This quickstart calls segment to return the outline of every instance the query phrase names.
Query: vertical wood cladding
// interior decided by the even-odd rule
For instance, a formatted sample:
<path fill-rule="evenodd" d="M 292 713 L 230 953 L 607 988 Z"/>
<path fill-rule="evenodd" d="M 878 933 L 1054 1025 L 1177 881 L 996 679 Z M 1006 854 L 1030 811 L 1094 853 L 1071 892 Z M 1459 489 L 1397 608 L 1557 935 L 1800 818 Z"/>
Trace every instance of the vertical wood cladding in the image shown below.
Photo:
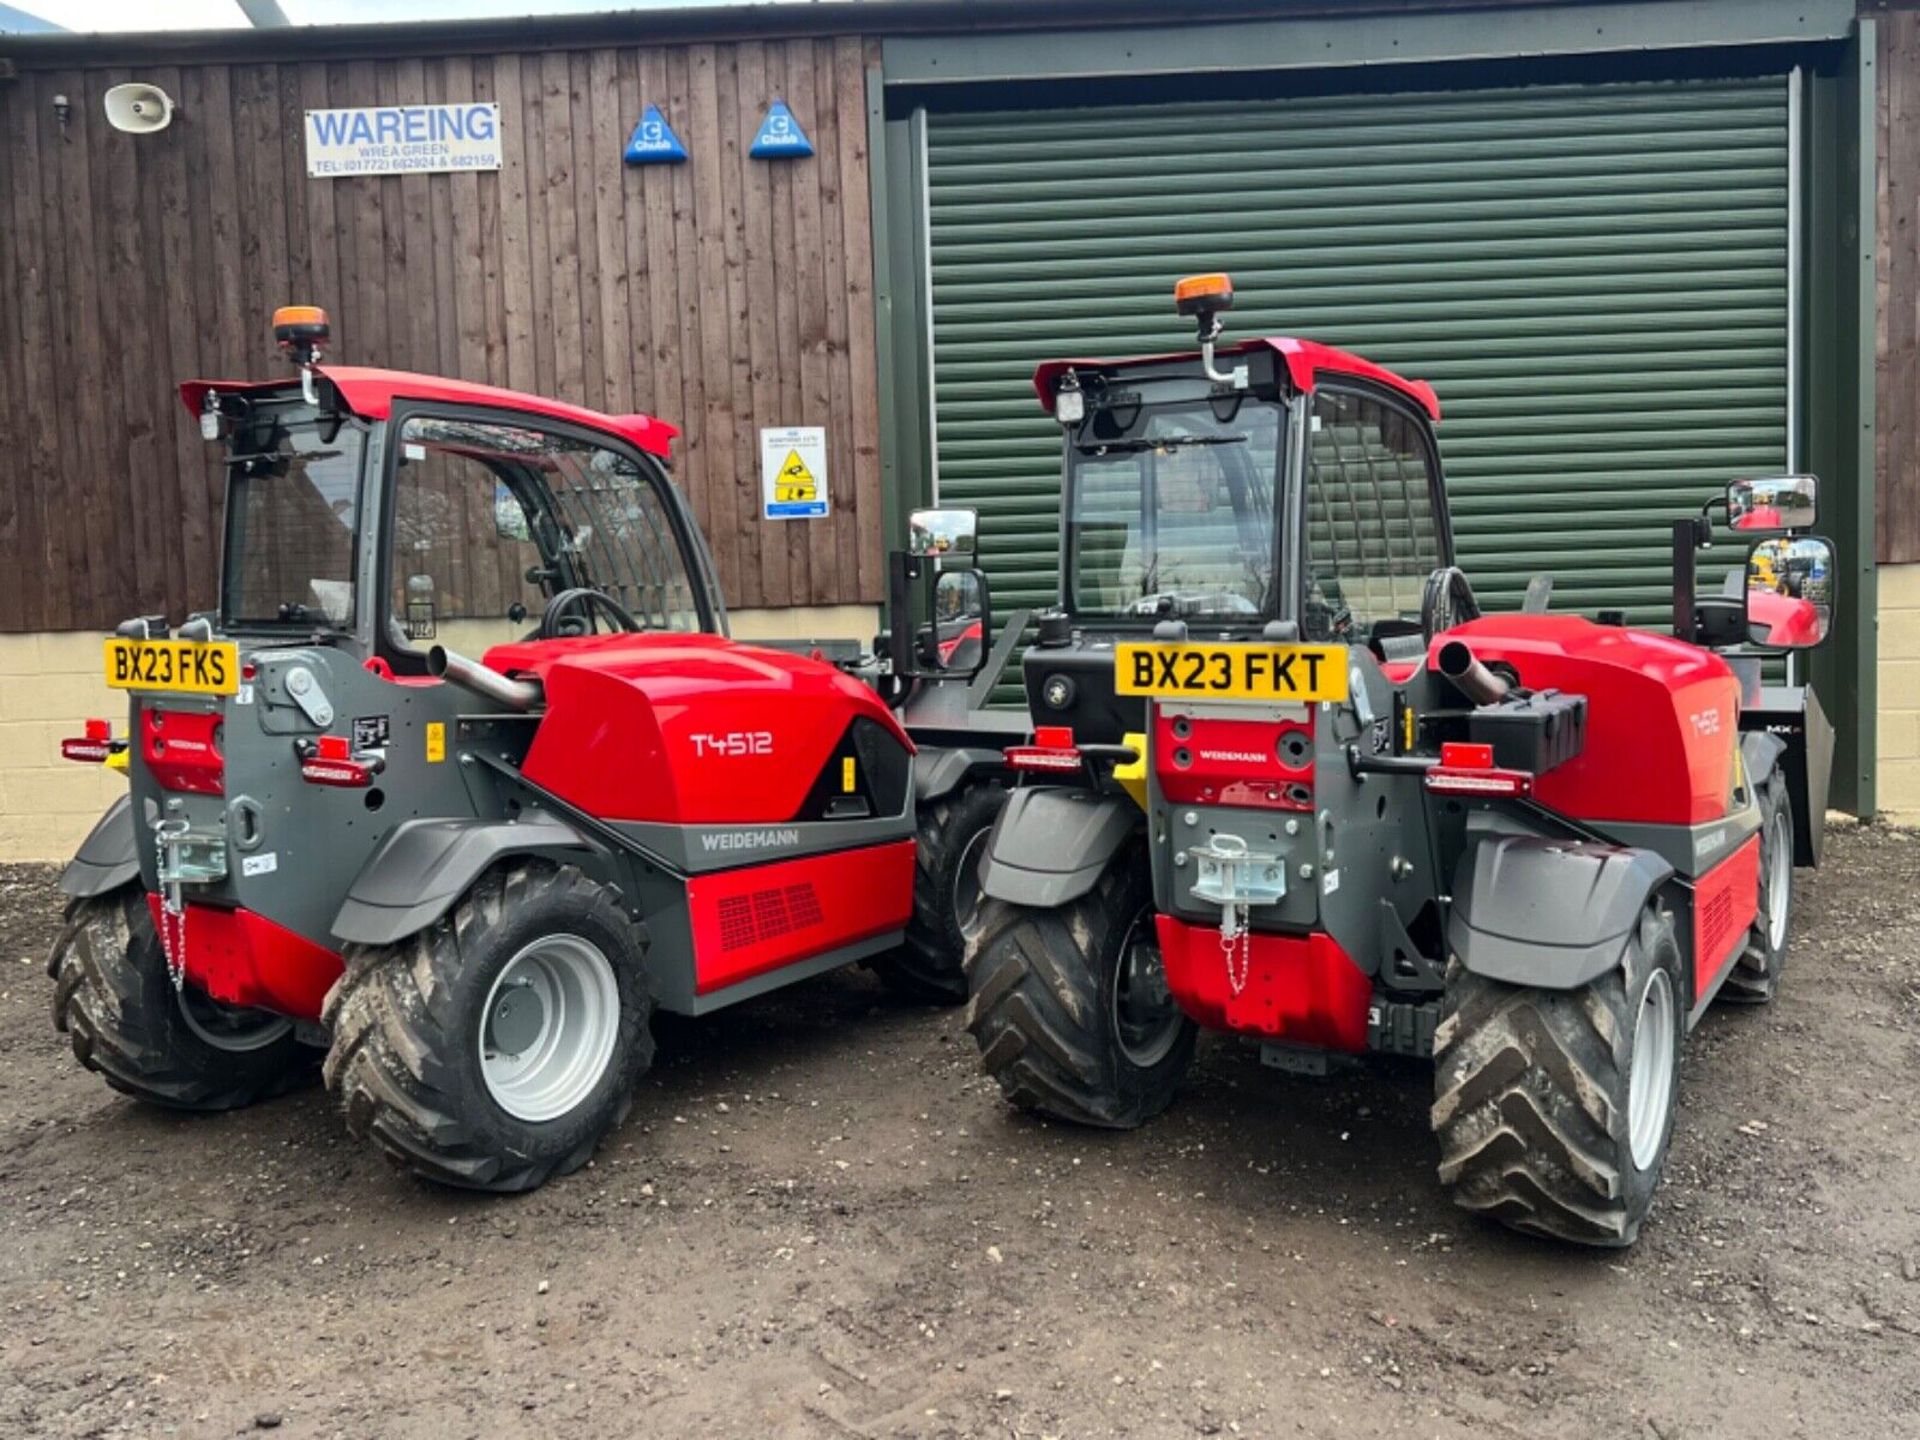
<path fill-rule="evenodd" d="M 873 602 L 882 596 L 880 489 L 863 40 L 824 38 L 339 61 L 31 70 L 0 82 L 0 449 L 12 472 L 0 487 L 0 631 L 105 628 L 134 613 L 183 614 L 214 603 L 222 479 L 174 387 L 187 376 L 271 377 L 284 371 L 267 326 L 277 304 L 320 303 L 333 318 L 335 359 L 503 384 L 617 413 L 639 409 L 683 427 L 673 470 L 707 532 L 731 606 Z M 500 172 L 316 180 L 306 176 L 303 112 L 338 106 L 471 100 L 500 104 L 505 164 Z M 770 522 L 759 519 L 760 427 L 825 425 L 833 512 L 827 521 Z M 181 108 L 167 131 L 135 138 L 104 123 L 103 92 L 134 77 L 161 85 Z M 688 164 L 631 168 L 620 163 L 628 136 L 647 103 L 659 104 L 690 149 Z M 787 99 L 817 148 L 813 158 L 767 163 L 746 158 L 753 135 L 773 98 Z M 72 103 L 64 134 L 51 105 L 56 93 Z"/>

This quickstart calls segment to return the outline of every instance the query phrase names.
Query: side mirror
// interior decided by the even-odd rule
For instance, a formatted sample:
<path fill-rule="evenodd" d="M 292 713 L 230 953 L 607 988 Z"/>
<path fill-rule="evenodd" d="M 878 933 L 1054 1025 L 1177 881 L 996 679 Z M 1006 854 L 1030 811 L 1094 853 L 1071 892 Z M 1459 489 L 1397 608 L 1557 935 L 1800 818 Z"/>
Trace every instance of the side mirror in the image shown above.
<path fill-rule="evenodd" d="M 1834 548 L 1829 540 L 1818 537 L 1760 539 L 1750 550 L 1745 569 L 1746 632 L 1750 644 L 1771 649 L 1808 649 L 1823 643 L 1831 630 L 1837 580 Z"/>
<path fill-rule="evenodd" d="M 912 511 L 909 517 L 909 555 L 918 558 L 971 558 L 976 552 L 978 513 L 972 509 L 930 509 Z"/>
<path fill-rule="evenodd" d="M 932 617 L 919 636 L 920 660 L 928 673 L 970 676 L 981 668 L 986 650 L 987 605 L 984 575 L 976 569 L 943 572 L 934 583 Z"/>
<path fill-rule="evenodd" d="M 1735 531 L 1753 533 L 1777 532 L 1810 529 L 1817 519 L 1817 478 L 1810 475 L 1791 475 L 1776 477 L 1734 481 L 1725 488 L 1729 527 Z"/>

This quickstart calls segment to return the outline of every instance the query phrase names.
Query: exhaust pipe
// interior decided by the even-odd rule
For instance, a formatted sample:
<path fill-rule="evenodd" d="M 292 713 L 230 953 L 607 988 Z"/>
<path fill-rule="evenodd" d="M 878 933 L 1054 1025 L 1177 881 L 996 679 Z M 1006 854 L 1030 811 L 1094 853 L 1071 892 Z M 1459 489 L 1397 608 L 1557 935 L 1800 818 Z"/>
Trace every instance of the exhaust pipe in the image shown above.
<path fill-rule="evenodd" d="M 1505 699 L 1511 688 L 1507 682 L 1480 662 L 1466 643 L 1457 640 L 1444 643 L 1439 650 L 1438 661 L 1440 672 L 1476 705 L 1494 705 Z"/>
<path fill-rule="evenodd" d="M 522 712 L 530 711 L 543 702 L 543 687 L 537 682 L 511 679 L 440 645 L 434 645 L 427 654 L 427 670 L 430 675 L 447 680 L 511 710 Z"/>

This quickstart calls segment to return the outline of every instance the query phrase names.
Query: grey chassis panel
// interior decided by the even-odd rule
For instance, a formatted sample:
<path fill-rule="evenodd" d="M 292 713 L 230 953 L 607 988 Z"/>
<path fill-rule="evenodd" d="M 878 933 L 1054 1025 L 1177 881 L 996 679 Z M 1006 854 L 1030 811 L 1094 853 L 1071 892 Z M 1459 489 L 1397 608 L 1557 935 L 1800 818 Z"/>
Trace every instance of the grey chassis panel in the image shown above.
<path fill-rule="evenodd" d="M 133 820 L 131 793 L 118 798 L 101 816 L 61 875 L 58 888 L 71 898 L 86 899 L 105 894 L 139 877 L 138 835 Z"/>
<path fill-rule="evenodd" d="M 1141 821 L 1140 813 L 1128 799 L 1066 788 L 1024 788 L 1014 790 L 992 829 L 981 874 L 983 892 L 989 897 L 1035 908 L 1053 908 L 1087 893 Z"/>
<path fill-rule="evenodd" d="M 1552 989 L 1574 989 L 1606 973 L 1618 961 L 1648 897 L 1674 873 L 1671 866 L 1654 852 L 1523 835 L 1483 835 L 1463 853 L 1455 872 L 1448 944 L 1470 972 L 1508 983 Z"/>
<path fill-rule="evenodd" d="M 414 820 L 397 827 L 365 864 L 333 921 L 332 932 L 341 942 L 374 945 L 392 944 L 421 930 L 440 919 L 483 872 L 502 857 L 515 854 L 600 848 L 571 826 L 549 817 L 514 822 L 482 819 Z"/>

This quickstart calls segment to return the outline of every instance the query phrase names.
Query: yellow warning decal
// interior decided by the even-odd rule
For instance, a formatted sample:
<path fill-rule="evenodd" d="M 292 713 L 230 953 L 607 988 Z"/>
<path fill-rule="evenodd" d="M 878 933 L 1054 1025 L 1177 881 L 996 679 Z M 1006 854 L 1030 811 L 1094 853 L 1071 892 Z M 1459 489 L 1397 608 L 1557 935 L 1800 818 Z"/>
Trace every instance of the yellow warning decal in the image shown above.
<path fill-rule="evenodd" d="M 775 503 L 814 502 L 820 499 L 818 482 L 798 451 L 791 449 L 775 481 Z"/>
<path fill-rule="evenodd" d="M 446 726 L 444 722 L 429 722 L 425 728 L 425 758 L 428 763 L 443 763 L 446 757 Z"/>
<path fill-rule="evenodd" d="M 842 772 L 842 789 L 844 793 L 853 793 L 856 788 L 856 761 L 853 756 L 843 757 Z"/>

